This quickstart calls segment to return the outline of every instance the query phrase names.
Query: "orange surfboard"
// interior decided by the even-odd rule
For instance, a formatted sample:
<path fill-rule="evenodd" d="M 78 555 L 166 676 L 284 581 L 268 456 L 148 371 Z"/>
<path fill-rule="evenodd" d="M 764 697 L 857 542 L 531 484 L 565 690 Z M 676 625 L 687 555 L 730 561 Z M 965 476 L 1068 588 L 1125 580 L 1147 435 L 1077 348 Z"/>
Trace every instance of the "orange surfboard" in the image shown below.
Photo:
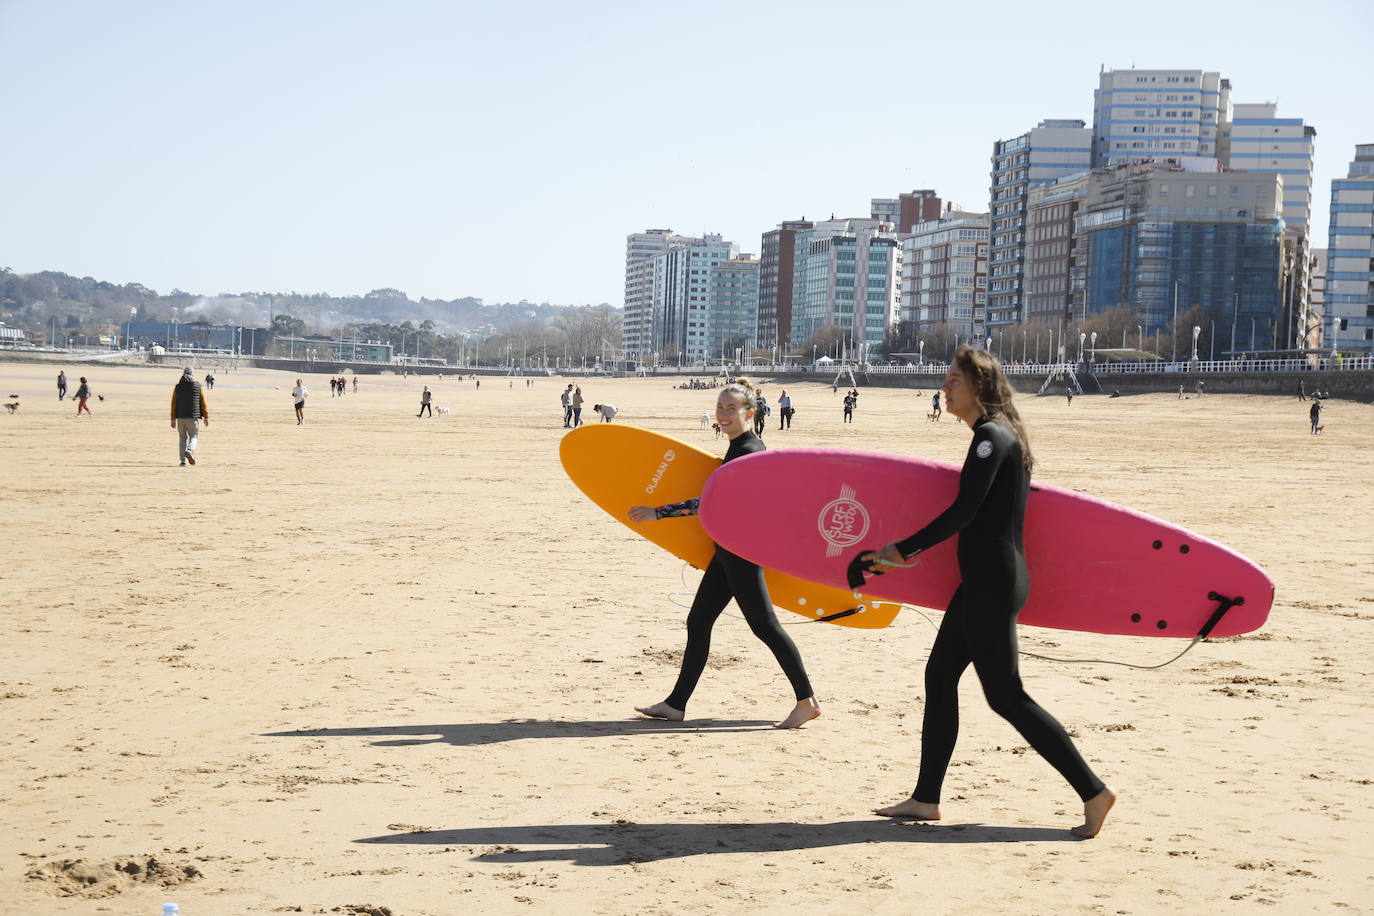
<path fill-rule="evenodd" d="M 679 440 L 645 429 L 623 424 L 585 425 L 563 436 L 559 458 L 570 478 L 591 500 L 627 527 L 698 569 L 705 569 L 716 547 L 695 517 L 669 518 L 637 524 L 628 521 L 627 510 L 636 505 L 658 506 L 700 496 L 708 478 L 721 464 L 721 458 Z M 888 626 L 903 605 L 856 595 L 852 592 L 810 582 L 766 568 L 764 577 L 774 605 L 816 621 L 856 628 L 875 629 Z"/>

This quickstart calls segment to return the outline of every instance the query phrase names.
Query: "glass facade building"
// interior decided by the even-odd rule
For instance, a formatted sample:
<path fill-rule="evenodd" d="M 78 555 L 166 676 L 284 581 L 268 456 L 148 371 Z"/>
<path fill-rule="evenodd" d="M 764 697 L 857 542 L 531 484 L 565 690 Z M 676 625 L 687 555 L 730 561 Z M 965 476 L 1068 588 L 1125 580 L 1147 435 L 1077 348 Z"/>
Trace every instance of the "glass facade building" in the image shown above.
<path fill-rule="evenodd" d="M 722 261 L 713 269 L 710 279 L 710 301 L 708 323 L 708 352 L 714 356 L 723 353 L 726 360 L 735 360 L 737 348 L 747 355 L 759 345 L 757 336 L 760 270 L 760 262 L 747 255 L 738 258 Z"/>
<path fill-rule="evenodd" d="M 792 318 L 790 337 L 793 345 L 800 344 L 822 327 L 834 325 L 849 330 L 853 344 L 868 344 L 872 351 L 882 346 L 894 316 L 896 299 L 897 240 L 880 220 L 829 220 L 797 233 L 794 262 Z"/>
<path fill-rule="evenodd" d="M 1326 252 L 1325 307 L 1327 330 L 1325 344 L 1336 350 L 1369 353 L 1374 345 L 1374 144 L 1357 145 L 1355 158 L 1350 164 L 1347 177 L 1332 180 L 1328 244 Z"/>

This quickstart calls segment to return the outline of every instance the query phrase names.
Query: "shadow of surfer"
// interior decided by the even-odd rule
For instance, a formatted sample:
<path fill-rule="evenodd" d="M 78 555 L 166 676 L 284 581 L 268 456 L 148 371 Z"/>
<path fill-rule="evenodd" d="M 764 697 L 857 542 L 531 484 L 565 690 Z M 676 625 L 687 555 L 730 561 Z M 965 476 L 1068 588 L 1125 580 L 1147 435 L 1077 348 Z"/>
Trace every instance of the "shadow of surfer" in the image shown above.
<path fill-rule="evenodd" d="M 772 730 L 773 724 L 770 720 L 693 720 L 690 724 L 669 726 L 657 721 L 646 720 L 570 721 L 523 719 L 513 719 L 500 722 L 309 729 L 264 733 L 263 737 L 317 738 L 322 737 L 359 737 L 384 739 L 371 742 L 373 747 L 400 747 L 440 744 L 462 747 L 477 746 L 529 739 L 615 737 L 640 734 L 681 734 L 685 732 L 726 733 Z"/>
<path fill-rule="evenodd" d="M 739 823 L 659 823 L 641 824 L 619 821 L 602 823 L 480 827 L 433 830 L 359 838 L 356 843 L 497 847 L 473 856 L 476 861 L 499 863 L 564 862 L 584 866 L 610 866 L 711 854 L 764 853 L 845 847 L 871 843 L 990 843 L 1073 842 L 1063 831 L 1049 828 L 966 824 L 946 825 L 937 829 L 924 825 L 874 821 L 866 819 L 817 824 L 790 822 Z M 557 847 L 528 849 L 512 848 L 520 846 Z"/>

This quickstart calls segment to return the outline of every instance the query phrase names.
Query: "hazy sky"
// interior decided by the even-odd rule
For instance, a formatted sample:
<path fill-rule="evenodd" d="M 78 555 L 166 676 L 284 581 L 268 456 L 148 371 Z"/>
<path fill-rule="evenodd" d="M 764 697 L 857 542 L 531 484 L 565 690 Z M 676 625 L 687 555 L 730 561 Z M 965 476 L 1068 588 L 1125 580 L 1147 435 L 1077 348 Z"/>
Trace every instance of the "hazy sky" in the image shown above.
<path fill-rule="evenodd" d="M 1047 118 L 1090 118 L 1099 66 L 1217 70 L 1232 81 L 1234 102 L 1279 101 L 1279 116 L 1303 118 L 1318 130 L 1313 223 L 1317 247 L 1325 247 L 1330 179 L 1343 176 L 1356 142 L 1374 142 L 1374 5 L 1367 0 L 1225 4 L 1061 3 L 626 2 L 212 2 L 0 0 L 0 264 L 22 273 L 46 269 L 205 294 L 247 291 L 357 293 L 393 286 L 415 297 L 622 303 L 624 235 L 652 227 L 692 234 L 719 232 L 757 254 L 760 234 L 785 219 L 868 215 L 868 200 L 925 187 L 973 209 L 987 209 L 990 146 Z"/>

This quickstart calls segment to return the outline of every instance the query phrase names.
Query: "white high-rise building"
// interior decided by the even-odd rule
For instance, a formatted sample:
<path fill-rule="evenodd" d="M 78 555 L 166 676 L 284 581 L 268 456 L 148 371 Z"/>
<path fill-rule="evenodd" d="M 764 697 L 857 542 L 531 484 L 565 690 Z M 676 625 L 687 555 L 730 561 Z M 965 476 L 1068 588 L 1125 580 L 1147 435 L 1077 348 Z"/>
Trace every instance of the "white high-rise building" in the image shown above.
<path fill-rule="evenodd" d="M 1094 92 L 1093 167 L 1110 167 L 1146 159 L 1185 156 L 1213 157 L 1223 163 L 1228 162 L 1232 111 L 1230 82 L 1218 73 L 1199 70 L 1128 70 L 1101 71 L 1098 89 Z"/>
<path fill-rule="evenodd" d="M 1374 344 L 1374 193 L 1374 144 L 1356 145 L 1356 157 L 1350 164 L 1347 178 L 1332 180 L 1325 294 L 1325 309 L 1328 331 L 1324 345 L 1343 351 L 1370 352 Z"/>
<path fill-rule="evenodd" d="M 897 242 L 890 223 L 880 219 L 841 219 L 817 222 L 814 228 L 796 233 L 790 339 L 797 345 L 824 327 L 833 326 L 847 330 L 850 343 L 857 348 L 864 345 L 875 354 L 885 341 L 887 331 L 894 319 L 897 293 Z"/>
<path fill-rule="evenodd" d="M 1233 109 L 1229 159 L 1222 162 L 1233 169 L 1283 174 L 1284 200 L 1284 220 L 1287 233 L 1291 235 L 1307 234 L 1312 204 L 1312 172 L 1316 130 L 1297 118 L 1278 118 L 1276 103 L 1236 104 Z"/>
<path fill-rule="evenodd" d="M 689 239 L 674 234 L 669 229 L 649 229 L 644 232 L 627 235 L 626 243 L 625 282 L 622 345 L 631 358 L 641 359 L 654 349 L 653 304 L 654 258 L 666 251 L 686 245 Z"/>

